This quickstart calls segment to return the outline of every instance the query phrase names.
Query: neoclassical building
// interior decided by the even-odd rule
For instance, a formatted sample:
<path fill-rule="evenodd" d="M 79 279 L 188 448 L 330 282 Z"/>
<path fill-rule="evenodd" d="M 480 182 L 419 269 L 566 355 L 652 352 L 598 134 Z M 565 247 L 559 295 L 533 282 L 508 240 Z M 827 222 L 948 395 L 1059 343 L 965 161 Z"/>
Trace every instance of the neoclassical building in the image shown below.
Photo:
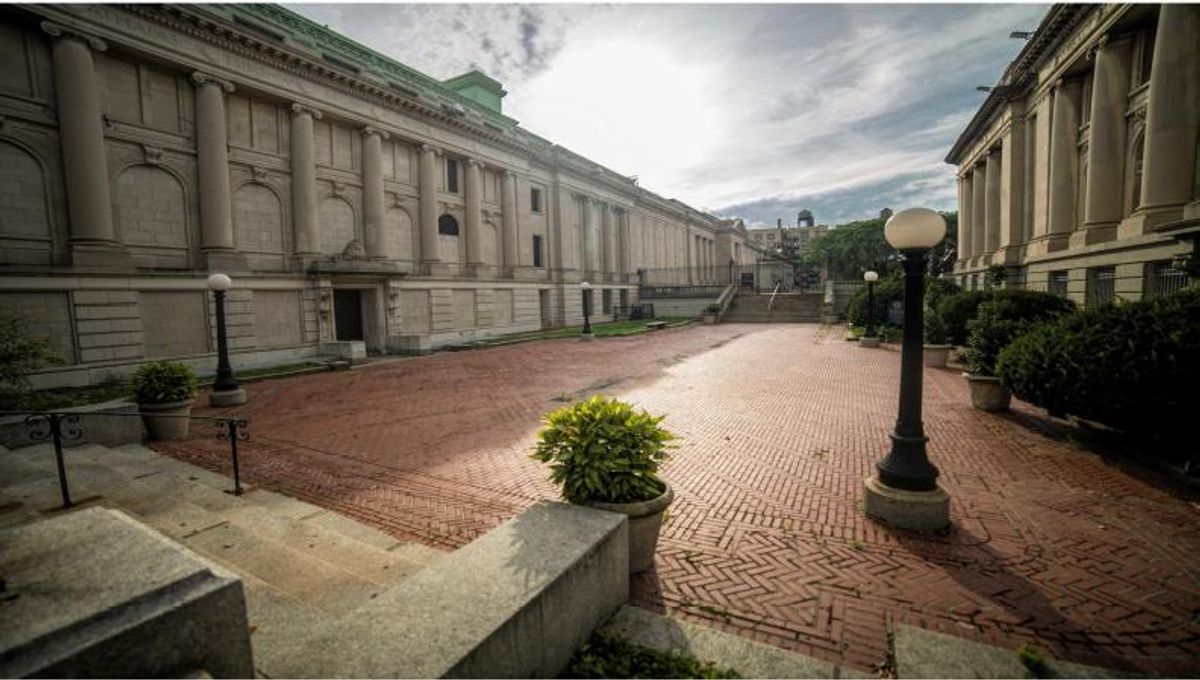
<path fill-rule="evenodd" d="M 639 269 L 675 270 L 683 283 L 714 282 L 730 263 L 756 259 L 743 228 L 641 188 L 636 182 L 525 130 L 503 113 L 501 84 L 477 71 L 439 82 L 275 5 L 26 5 L 0 7 L 0 193 L 0 308 L 28 315 L 36 332 L 50 338 L 63 362 L 35 377 L 35 386 L 85 384 L 124 374 L 149 359 L 177 358 L 209 371 L 215 346 L 214 309 L 204 278 L 217 270 L 234 278 L 227 317 L 235 366 L 261 365 L 344 351 L 346 342 L 362 341 L 369 353 L 420 351 L 485 336 L 582 322 L 581 280 L 593 283 L 596 315 L 636 301 Z"/>
<path fill-rule="evenodd" d="M 953 146 L 945 161 L 957 167 L 959 194 L 958 260 L 954 272 L 965 287 L 981 287 L 988 268 L 1003 267 L 1007 281 L 1089 302 L 1150 297 L 1177 289 L 1187 278 L 1172 262 L 1191 248 L 1172 236 L 1196 230 L 1200 213 L 1200 5 L 1064 4 L 1053 6 Z"/>

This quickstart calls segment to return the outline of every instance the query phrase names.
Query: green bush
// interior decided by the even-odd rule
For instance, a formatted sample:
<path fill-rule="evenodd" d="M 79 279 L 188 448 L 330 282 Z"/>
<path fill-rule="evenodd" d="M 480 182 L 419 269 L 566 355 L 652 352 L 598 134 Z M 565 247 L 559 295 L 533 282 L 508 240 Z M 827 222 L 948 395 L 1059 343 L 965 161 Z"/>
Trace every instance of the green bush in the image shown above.
<path fill-rule="evenodd" d="M 875 320 L 878 326 L 887 323 L 887 310 L 893 302 L 903 302 L 903 285 L 901 277 L 891 277 L 877 282 L 875 286 Z M 949 280 L 938 278 L 925 278 L 925 303 L 932 307 L 940 300 L 959 292 L 959 287 Z M 864 284 L 851 298 L 847 304 L 846 311 L 847 320 L 852 324 L 860 325 L 866 322 L 867 289 Z"/>
<path fill-rule="evenodd" d="M 47 340 L 30 336 L 27 317 L 6 313 L 0 315 L 0 403 L 7 403 L 25 393 L 29 387 L 28 376 L 48 364 L 55 363 L 59 361 Z"/>
<path fill-rule="evenodd" d="M 934 307 L 945 323 L 950 344 L 961 346 L 966 344 L 970 330 L 968 325 L 977 315 L 979 306 L 986 301 L 1003 301 L 1006 305 L 1005 318 L 1032 320 L 1047 319 L 1059 314 L 1076 310 L 1075 304 L 1069 300 L 1046 292 L 1011 289 L 1002 289 L 990 291 L 963 291 L 942 297 Z"/>
<path fill-rule="evenodd" d="M 705 306 L 703 310 L 704 314 L 710 315 L 714 315 L 720 313 L 722 308 L 720 304 L 712 303 Z"/>
<path fill-rule="evenodd" d="M 709 661 L 700 661 L 694 657 L 677 652 L 663 652 L 632 643 L 620 637 L 598 633 L 578 650 L 569 662 L 567 671 L 560 677 L 569 678 L 741 678 L 735 670 L 720 667 Z"/>
<path fill-rule="evenodd" d="M 1029 291 L 1003 291 L 1008 294 L 995 296 L 979 305 L 976 318 L 968 322 L 969 331 L 966 348 L 963 354 L 964 364 L 968 373 L 979 376 L 996 376 L 996 363 L 1001 351 L 1016 339 L 1039 323 L 1056 319 L 1074 310 L 1073 303 L 1049 294 Z"/>
<path fill-rule="evenodd" d="M 654 417 L 644 411 L 636 411 L 627 403 L 597 395 L 583 401 L 568 405 L 546 415 L 547 427 L 540 432 L 532 459 L 551 464 L 551 481 L 561 486 L 563 498 L 572 503 L 600 502 L 619 503 L 641 502 L 659 496 L 666 488 L 656 473 L 668 456 L 667 450 L 674 435 L 660 426 L 663 416 Z"/>
<path fill-rule="evenodd" d="M 1194 436 L 1186 433 L 1196 412 L 1196 389 L 1200 382 L 1200 290 L 1194 287 L 1163 299 L 1095 308 L 1036 327 L 999 353 L 996 373 L 1015 395 L 1056 415 L 1072 415 L 1163 442 L 1179 443 L 1162 449 L 1174 453 L 1195 451 Z"/>
<path fill-rule="evenodd" d="M 947 344 L 947 335 L 945 323 L 937 312 L 931 309 L 925 310 L 924 329 L 924 338 L 925 344 L 932 345 L 943 345 Z"/>
<path fill-rule="evenodd" d="M 138 403 L 155 404 L 173 403 L 194 397 L 196 377 L 191 368 L 182 363 L 160 361 L 141 366 L 134 374 L 133 384 Z"/>

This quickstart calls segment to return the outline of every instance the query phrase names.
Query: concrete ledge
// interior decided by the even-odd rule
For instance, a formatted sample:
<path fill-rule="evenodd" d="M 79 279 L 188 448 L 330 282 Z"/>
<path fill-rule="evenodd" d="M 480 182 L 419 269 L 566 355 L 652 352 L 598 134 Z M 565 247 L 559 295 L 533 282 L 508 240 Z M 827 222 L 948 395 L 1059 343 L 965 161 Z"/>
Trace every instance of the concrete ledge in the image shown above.
<path fill-rule="evenodd" d="M 561 503 L 542 502 L 443 559 L 436 569 L 423 570 L 354 612 L 327 625 L 309 640 L 301 642 L 290 656 L 291 667 L 264 669 L 273 676 L 344 677 L 555 677 L 564 669 L 571 655 L 628 597 L 627 519 L 622 515 Z"/>
<path fill-rule="evenodd" d="M 213 677 L 253 677 L 254 670 L 241 581 L 118 511 L 94 507 L 0 532 L 0 570 L 6 581 L 6 596 L 0 603 L 0 677 L 177 677 L 202 670 Z"/>
<path fill-rule="evenodd" d="M 56 411 L 81 414 L 78 425 L 82 432 L 81 438 L 67 442 L 68 447 L 91 443 L 112 446 L 142 443 L 144 430 L 141 418 L 124 416 L 104 417 L 104 413 L 136 413 L 137 405 L 123 399 L 84 406 L 64 408 Z M 25 416 L 0 418 L 0 446 L 11 449 L 19 448 L 38 443 L 30 438 L 31 427 L 25 423 Z"/>
<path fill-rule="evenodd" d="M 365 342 L 361 341 L 324 341 L 320 343 L 319 349 L 322 354 L 337 358 L 350 360 L 365 359 L 367 356 Z"/>
<path fill-rule="evenodd" d="M 1006 649 L 905 625 L 898 625 L 895 634 L 895 652 L 898 677 L 904 678 L 1025 678 L 1034 677 L 1021 663 L 1016 650 Z M 1039 677 L 1062 678 L 1126 678 L 1139 676 L 1126 672 L 1057 660 L 1045 655 L 1046 674 Z"/>

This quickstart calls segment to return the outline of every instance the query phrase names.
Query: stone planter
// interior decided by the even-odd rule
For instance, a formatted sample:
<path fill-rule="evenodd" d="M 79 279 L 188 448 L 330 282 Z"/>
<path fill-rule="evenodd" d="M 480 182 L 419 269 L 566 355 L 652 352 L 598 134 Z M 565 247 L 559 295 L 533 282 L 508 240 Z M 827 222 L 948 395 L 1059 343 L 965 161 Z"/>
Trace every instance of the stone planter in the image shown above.
<path fill-rule="evenodd" d="M 703 317 L 703 323 L 711 325 L 717 323 L 717 318 L 715 315 L 705 314 Z"/>
<path fill-rule="evenodd" d="M 923 345 L 923 355 L 924 365 L 929 367 L 942 368 L 946 367 L 952 346 L 950 345 Z"/>
<path fill-rule="evenodd" d="M 878 336 L 863 336 L 859 338 L 859 347 L 875 348 L 878 347 L 880 341 Z"/>
<path fill-rule="evenodd" d="M 172 417 L 189 415 L 195 399 L 188 399 L 182 401 L 159 404 L 138 403 L 138 410 L 143 413 L 143 419 L 150 440 L 161 441 L 186 439 L 189 432 L 190 420 L 185 417 Z"/>
<path fill-rule="evenodd" d="M 674 497 L 673 490 L 664 482 L 665 490 L 659 497 L 650 500 L 634 503 L 616 503 L 588 502 L 585 506 L 626 515 L 629 522 L 629 574 L 635 574 L 646 570 L 653 566 L 656 548 L 664 513 Z"/>
<path fill-rule="evenodd" d="M 1011 395 L 1010 391 L 1002 385 L 998 377 L 978 376 L 963 373 L 969 384 L 972 404 L 975 408 L 989 412 L 995 412 L 1009 410 Z"/>

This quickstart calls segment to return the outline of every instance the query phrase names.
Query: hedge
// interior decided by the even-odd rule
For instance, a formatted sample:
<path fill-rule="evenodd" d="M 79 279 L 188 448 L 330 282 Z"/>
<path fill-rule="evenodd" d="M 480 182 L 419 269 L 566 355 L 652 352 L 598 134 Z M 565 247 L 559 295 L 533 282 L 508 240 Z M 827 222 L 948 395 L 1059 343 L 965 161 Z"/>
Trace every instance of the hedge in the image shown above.
<path fill-rule="evenodd" d="M 1200 290 L 1194 287 L 1163 299 L 1096 308 L 1037 326 L 1001 350 L 996 366 L 997 374 L 1014 395 L 1055 415 L 1072 415 L 1143 436 L 1162 444 L 1159 456 L 1180 459 L 1196 452 L 1194 428 L 1191 421 L 1197 414 L 1197 388 L 1200 384 Z"/>
<path fill-rule="evenodd" d="M 1045 292 L 1010 289 L 999 289 L 988 291 L 962 291 L 942 297 L 934 308 L 945 323 L 950 344 L 961 346 L 966 345 L 969 335 L 969 322 L 977 317 L 980 304 L 991 300 L 1004 301 L 1009 306 L 1003 315 L 1007 318 L 1035 321 L 1047 319 L 1057 314 L 1073 311 L 1077 308 L 1072 301 Z"/>
<path fill-rule="evenodd" d="M 876 284 L 874 294 L 876 309 L 875 320 L 878 325 L 886 324 L 886 314 L 891 302 L 903 302 L 903 280 L 897 276 L 880 281 Z M 925 292 L 926 304 L 931 307 L 944 298 L 960 293 L 960 287 L 946 279 L 927 277 L 925 281 Z M 867 289 L 864 284 L 851 298 L 846 307 L 846 320 L 855 325 L 860 325 L 865 322 L 867 297 Z"/>

